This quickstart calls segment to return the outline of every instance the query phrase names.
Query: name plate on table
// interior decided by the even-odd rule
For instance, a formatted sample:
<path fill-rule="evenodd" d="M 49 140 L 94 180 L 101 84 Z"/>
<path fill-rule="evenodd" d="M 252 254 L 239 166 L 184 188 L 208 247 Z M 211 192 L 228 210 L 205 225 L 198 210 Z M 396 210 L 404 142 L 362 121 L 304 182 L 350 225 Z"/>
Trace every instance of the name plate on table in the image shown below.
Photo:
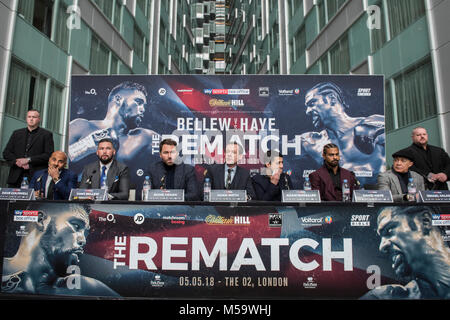
<path fill-rule="evenodd" d="M 354 190 L 353 193 L 352 201 L 355 202 L 371 203 L 378 202 L 383 202 L 392 203 L 393 199 L 392 194 L 390 190 Z"/>
<path fill-rule="evenodd" d="M 428 190 L 426 191 L 419 191 L 420 198 L 421 202 L 427 203 L 444 202 L 450 202 L 450 191 L 448 190 Z"/>
<path fill-rule="evenodd" d="M 211 190 L 210 197 L 210 202 L 247 202 L 247 191 L 245 190 L 229 190 L 225 189 L 221 190 L 217 190 Z"/>
<path fill-rule="evenodd" d="M 72 189 L 69 198 L 69 200 L 98 200 L 102 201 L 104 200 L 108 200 L 107 194 L 104 189 Z"/>
<path fill-rule="evenodd" d="M 320 194 L 319 190 L 282 190 L 282 202 L 293 203 L 320 203 L 321 201 Z"/>
<path fill-rule="evenodd" d="M 35 198 L 34 189 L 9 188 L 0 188 L 0 200 L 35 200 Z"/>
<path fill-rule="evenodd" d="M 159 202 L 184 202 L 184 190 L 182 189 L 150 189 L 152 190 L 148 190 L 148 196 L 146 201 Z"/>

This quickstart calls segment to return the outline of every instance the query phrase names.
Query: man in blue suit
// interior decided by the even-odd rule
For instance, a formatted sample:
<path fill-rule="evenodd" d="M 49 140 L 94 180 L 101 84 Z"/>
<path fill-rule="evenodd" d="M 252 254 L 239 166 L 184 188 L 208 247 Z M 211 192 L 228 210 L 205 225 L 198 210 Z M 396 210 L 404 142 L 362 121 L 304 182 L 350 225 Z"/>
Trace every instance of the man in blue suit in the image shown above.
<path fill-rule="evenodd" d="M 67 162 L 67 157 L 65 153 L 61 151 L 56 151 L 51 154 L 48 164 L 48 168 L 35 172 L 30 183 L 30 188 L 35 189 L 36 198 L 55 200 L 68 200 L 72 188 L 77 188 L 77 175 L 73 172 L 64 168 Z"/>
<path fill-rule="evenodd" d="M 178 153 L 176 149 L 177 144 L 176 141 L 169 139 L 164 139 L 160 144 L 160 155 L 161 161 L 152 164 L 148 170 L 152 188 L 159 189 L 185 189 L 185 201 L 199 201 L 200 197 L 198 185 L 196 180 L 194 167 L 183 163 L 179 157 L 178 159 Z"/>

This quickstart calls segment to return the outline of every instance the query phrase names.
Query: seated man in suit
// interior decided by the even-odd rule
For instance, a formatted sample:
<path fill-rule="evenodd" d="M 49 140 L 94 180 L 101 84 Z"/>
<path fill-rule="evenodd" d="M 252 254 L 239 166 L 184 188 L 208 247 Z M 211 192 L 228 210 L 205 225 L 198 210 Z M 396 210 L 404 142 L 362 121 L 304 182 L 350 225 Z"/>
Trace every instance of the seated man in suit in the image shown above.
<path fill-rule="evenodd" d="M 252 183 L 249 170 L 248 170 L 237 165 L 238 161 L 242 158 L 243 154 L 241 147 L 237 142 L 226 144 L 225 157 L 225 164 L 215 164 L 210 166 L 205 172 L 205 178 L 209 178 L 211 182 L 211 189 L 247 190 L 247 196 L 248 200 L 256 199 L 256 195 Z"/>
<path fill-rule="evenodd" d="M 262 169 L 264 174 L 258 174 L 252 177 L 253 186 L 256 194 L 257 200 L 272 201 L 281 201 L 281 190 L 291 189 L 293 188 L 290 176 L 283 172 L 283 156 L 277 151 L 268 150 L 265 159 L 265 167 Z"/>
<path fill-rule="evenodd" d="M 109 200 L 128 200 L 129 196 L 130 182 L 128 167 L 114 159 L 116 152 L 112 140 L 106 138 L 99 141 L 96 154 L 99 160 L 85 166 L 82 175 L 81 182 L 79 188 L 84 189 L 99 189 L 106 184 L 108 196 Z"/>
<path fill-rule="evenodd" d="M 414 154 L 407 148 L 395 152 L 392 156 L 394 159 L 392 169 L 382 173 L 380 173 L 377 179 L 377 190 L 391 190 L 392 195 L 395 202 L 407 201 L 407 195 L 408 191 L 407 186 L 410 178 L 412 178 L 416 186 L 416 191 L 425 190 L 425 180 L 421 175 L 409 169 L 414 165 Z"/>
<path fill-rule="evenodd" d="M 183 163 L 181 159 L 178 157 L 178 153 L 176 149 L 177 144 L 176 141 L 169 139 L 164 139 L 160 144 L 159 148 L 161 161 L 151 164 L 148 171 L 152 188 L 159 189 L 181 189 L 185 190 L 185 201 L 200 201 L 199 189 L 195 175 L 194 167 Z"/>
<path fill-rule="evenodd" d="M 324 165 L 309 175 L 312 190 L 320 190 L 320 196 L 322 201 L 342 201 L 343 197 L 342 192 L 343 179 L 347 179 L 350 189 L 350 200 L 354 189 L 357 189 L 357 181 L 354 173 L 339 166 L 340 155 L 338 146 L 332 143 L 329 143 L 323 147 L 323 151 L 322 155 L 324 160 Z"/>
<path fill-rule="evenodd" d="M 77 187 L 77 175 L 73 172 L 65 168 L 67 161 L 67 155 L 61 151 L 56 151 L 52 153 L 48 163 L 48 168 L 35 172 L 30 183 L 30 188 L 35 190 L 35 195 L 37 199 L 65 200 L 69 199 L 69 196 L 72 189 Z"/>

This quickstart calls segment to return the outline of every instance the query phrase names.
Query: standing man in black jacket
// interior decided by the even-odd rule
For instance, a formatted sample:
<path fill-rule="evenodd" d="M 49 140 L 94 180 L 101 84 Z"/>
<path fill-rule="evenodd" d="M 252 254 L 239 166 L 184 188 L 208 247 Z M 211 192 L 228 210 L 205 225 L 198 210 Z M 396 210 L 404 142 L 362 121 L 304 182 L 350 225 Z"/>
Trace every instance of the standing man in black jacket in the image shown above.
<path fill-rule="evenodd" d="M 20 129 L 14 131 L 9 140 L 3 152 L 3 157 L 8 161 L 11 166 L 7 182 L 9 188 L 16 188 L 20 187 L 23 177 L 27 177 L 29 182 L 36 171 L 47 168 L 49 159 L 54 150 L 54 144 L 53 137 L 51 132 L 39 127 L 40 121 L 40 114 L 38 110 L 31 109 L 27 113 L 26 121 L 28 127 Z"/>
<path fill-rule="evenodd" d="M 426 129 L 422 127 L 418 127 L 412 130 L 412 145 L 408 149 L 414 154 L 414 164 L 410 169 L 417 172 L 427 179 L 428 189 L 433 190 L 448 190 L 447 181 L 449 181 L 450 175 L 450 157 L 442 148 L 434 146 L 428 144 L 428 134 Z"/>

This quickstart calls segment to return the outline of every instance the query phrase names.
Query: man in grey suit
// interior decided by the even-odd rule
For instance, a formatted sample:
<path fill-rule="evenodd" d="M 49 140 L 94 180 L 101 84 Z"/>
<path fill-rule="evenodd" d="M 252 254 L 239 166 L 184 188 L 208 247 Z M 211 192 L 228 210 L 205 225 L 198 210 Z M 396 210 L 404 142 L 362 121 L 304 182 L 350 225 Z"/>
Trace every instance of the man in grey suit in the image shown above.
<path fill-rule="evenodd" d="M 410 177 L 416 185 L 416 191 L 425 190 L 425 182 L 423 177 L 419 174 L 408 169 L 414 164 L 414 156 L 408 149 L 402 149 L 393 154 L 394 161 L 392 169 L 380 174 L 377 179 L 377 190 L 391 190 L 392 195 L 395 202 L 407 201 L 407 185 Z"/>
<path fill-rule="evenodd" d="M 164 139 L 159 145 L 161 161 L 152 164 L 148 170 L 152 188 L 159 189 L 183 189 L 185 192 L 185 201 L 200 201 L 199 189 L 195 175 L 194 167 L 183 163 L 179 157 L 178 159 L 178 153 L 176 149 L 177 144 L 176 141 L 169 139 Z"/>
<path fill-rule="evenodd" d="M 99 141 L 96 153 L 99 160 L 85 166 L 82 174 L 82 178 L 80 183 L 79 188 L 84 189 L 99 189 L 106 184 L 108 196 L 109 200 L 128 200 L 129 196 L 130 182 L 128 167 L 114 159 L 116 152 L 112 140 L 106 138 Z"/>

